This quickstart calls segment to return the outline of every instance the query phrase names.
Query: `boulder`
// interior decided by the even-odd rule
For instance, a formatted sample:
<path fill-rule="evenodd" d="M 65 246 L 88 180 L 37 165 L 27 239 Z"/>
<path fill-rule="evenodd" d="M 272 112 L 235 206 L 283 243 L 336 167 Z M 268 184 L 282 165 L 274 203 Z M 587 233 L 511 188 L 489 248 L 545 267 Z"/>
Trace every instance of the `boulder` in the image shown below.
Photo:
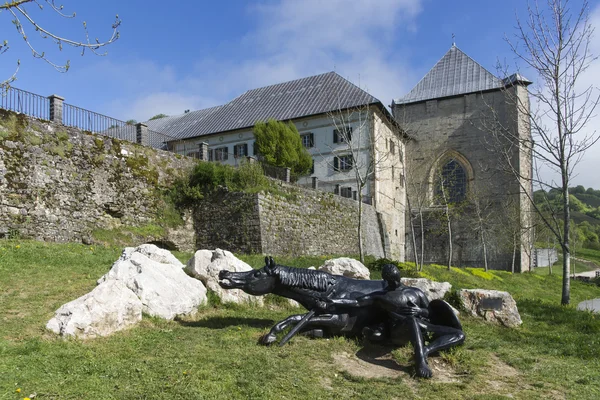
<path fill-rule="evenodd" d="M 451 289 L 452 285 L 447 282 L 437 282 L 433 281 L 423 278 L 401 278 L 401 283 L 407 286 L 415 287 L 423 291 L 427 297 L 429 301 L 436 299 L 442 299 L 449 290 Z"/>
<path fill-rule="evenodd" d="M 253 270 L 251 266 L 235 257 L 231 252 L 225 250 L 217 249 L 213 251 L 209 250 L 198 250 L 192 258 L 188 262 L 185 268 L 185 272 L 189 275 L 201 281 L 206 287 L 217 295 L 223 303 L 251 303 L 263 306 L 264 302 L 262 297 L 250 295 L 239 289 L 224 289 L 218 284 L 219 280 L 218 275 L 221 270 L 226 270 L 236 272 L 243 272 Z"/>
<path fill-rule="evenodd" d="M 486 321 L 503 325 L 507 327 L 517 327 L 521 325 L 522 321 L 515 302 L 511 295 L 507 292 L 491 290 L 475 289 L 464 289 L 459 291 L 459 297 L 461 305 L 465 310 L 473 316 L 480 317 Z"/>
<path fill-rule="evenodd" d="M 358 279 L 363 279 L 367 280 L 370 279 L 370 271 L 359 261 L 349 258 L 328 259 L 323 265 L 318 268 L 318 270 L 330 273 L 336 275 L 342 275 L 346 277 Z"/>
<path fill-rule="evenodd" d="M 46 328 L 62 336 L 72 336 L 84 339 L 110 335 L 115 332 L 124 329 L 141 321 L 142 317 L 142 302 L 123 282 L 116 280 L 109 280 L 99 285 L 87 294 L 60 307 L 56 312 L 54 317 L 47 323 Z"/>
<path fill-rule="evenodd" d="M 166 250 L 160 249 L 153 245 L 143 245 L 134 249 L 130 248 L 125 249 L 122 255 L 114 264 L 110 271 L 98 280 L 99 283 L 115 280 L 121 281 L 138 296 L 143 305 L 143 311 L 149 315 L 171 320 L 178 316 L 192 315 L 196 313 L 198 306 L 206 302 L 206 289 L 201 282 L 186 275 L 183 269 L 183 264 L 177 260 Z"/>

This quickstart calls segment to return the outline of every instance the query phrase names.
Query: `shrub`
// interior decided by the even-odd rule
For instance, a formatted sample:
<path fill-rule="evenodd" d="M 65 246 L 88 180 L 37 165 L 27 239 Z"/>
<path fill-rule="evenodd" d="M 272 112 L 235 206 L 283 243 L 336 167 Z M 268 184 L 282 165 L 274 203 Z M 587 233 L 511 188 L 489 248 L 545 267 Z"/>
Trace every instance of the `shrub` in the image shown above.
<path fill-rule="evenodd" d="M 409 264 L 400 262 L 398 261 L 385 258 L 381 258 L 367 264 L 367 268 L 371 271 L 376 271 L 380 272 L 383 266 L 387 264 L 392 264 L 396 266 L 400 271 L 401 277 L 419 277 L 419 275 L 415 269 L 415 267 Z"/>

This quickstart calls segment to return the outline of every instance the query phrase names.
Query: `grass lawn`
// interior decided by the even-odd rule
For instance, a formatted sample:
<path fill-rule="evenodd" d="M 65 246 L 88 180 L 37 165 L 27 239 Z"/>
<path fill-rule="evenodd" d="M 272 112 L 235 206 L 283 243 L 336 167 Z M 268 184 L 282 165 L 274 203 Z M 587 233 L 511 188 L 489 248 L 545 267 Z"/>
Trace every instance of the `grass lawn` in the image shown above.
<path fill-rule="evenodd" d="M 298 336 L 283 348 L 258 346 L 257 340 L 273 323 L 299 310 L 273 307 L 261 308 L 219 305 L 202 307 L 194 319 L 169 322 L 147 317 L 138 326 L 110 337 L 84 341 L 59 339 L 45 330 L 44 326 L 59 306 L 90 291 L 99 277 L 107 271 L 120 254 L 120 249 L 68 244 L 51 244 L 28 241 L 0 241 L 0 400 L 18 400 L 35 393 L 35 399 L 457 399 L 542 399 L 595 399 L 600 397 L 600 319 L 593 314 L 576 311 L 574 306 L 560 307 L 560 275 L 487 273 L 480 269 L 447 269 L 437 266 L 424 267 L 425 277 L 449 281 L 457 288 L 487 288 L 510 291 L 516 299 L 524 324 L 520 329 L 510 329 L 484 324 L 474 318 L 461 317 L 467 336 L 466 345 L 431 359 L 435 377 L 429 380 L 413 378 L 409 348 L 397 349 L 377 365 L 360 361 L 386 349 L 369 347 L 365 349 L 359 341 L 342 338 L 312 340 Z M 572 303 L 600 296 L 600 287 L 572 282 Z M 306 257 L 298 259 L 276 259 L 281 264 L 302 266 L 319 265 L 323 257 Z M 262 265 L 261 256 L 244 257 L 254 266 Z M 362 372 L 373 370 L 376 377 L 367 379 Z M 191 255 L 179 253 L 178 257 L 185 262 Z"/>

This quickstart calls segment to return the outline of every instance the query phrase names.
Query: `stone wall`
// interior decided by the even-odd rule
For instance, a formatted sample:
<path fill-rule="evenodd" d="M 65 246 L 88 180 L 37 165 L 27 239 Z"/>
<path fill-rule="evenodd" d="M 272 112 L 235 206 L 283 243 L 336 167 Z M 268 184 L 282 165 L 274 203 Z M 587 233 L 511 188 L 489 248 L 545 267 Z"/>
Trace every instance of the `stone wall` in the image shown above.
<path fill-rule="evenodd" d="M 531 245 L 529 219 L 530 205 L 518 181 L 513 174 L 507 171 L 504 153 L 510 155 L 512 163 L 525 178 L 531 174 L 531 154 L 525 154 L 517 144 L 502 141 L 500 133 L 504 128 L 523 140 L 530 139 L 529 127 L 522 123 L 522 117 L 506 92 L 500 89 L 486 92 L 470 94 L 395 106 L 394 113 L 400 124 L 404 125 L 412 139 L 406 146 L 407 170 L 407 194 L 411 204 L 413 221 L 416 225 L 417 247 L 420 251 L 420 226 L 419 209 L 424 214 L 425 252 L 425 262 L 447 263 L 448 251 L 446 228 L 439 225 L 441 204 L 436 204 L 434 187 L 442 167 L 450 159 L 458 160 L 465 170 L 467 183 L 467 205 L 453 208 L 452 225 L 454 240 L 453 265 L 483 267 L 483 247 L 480 232 L 484 230 L 490 268 L 511 270 L 515 259 L 517 270 L 529 270 L 529 254 Z M 406 256 L 409 261 L 414 259 L 409 220 L 407 220 Z M 527 98 L 527 88 L 520 85 L 507 89 L 513 91 L 525 102 Z M 513 243 L 515 234 L 520 237 L 516 240 L 516 249 Z M 476 204 L 480 213 L 478 217 Z"/>
<path fill-rule="evenodd" d="M 290 187 L 282 187 L 280 194 L 247 194 L 220 192 L 206 197 L 197 206 L 195 213 L 198 248 L 210 248 L 223 247 L 235 252 L 251 252 L 276 255 L 358 254 L 357 229 L 357 202 L 352 200 L 321 191 Z M 389 249 L 381 219 L 373 207 L 365 204 L 363 210 L 364 253 L 382 258 Z"/>
<path fill-rule="evenodd" d="M 0 109 L 0 237 L 15 236 L 50 241 L 91 241 L 92 230 L 101 228 L 109 229 L 121 226 L 141 226 L 154 223 L 161 206 L 159 193 L 161 189 L 170 185 L 173 179 L 193 166 L 193 160 L 170 153 L 156 150 L 127 142 L 82 132 L 76 129 L 45 121 L 36 120 Z M 193 235 L 173 231 L 173 236 L 189 250 L 193 247 Z"/>

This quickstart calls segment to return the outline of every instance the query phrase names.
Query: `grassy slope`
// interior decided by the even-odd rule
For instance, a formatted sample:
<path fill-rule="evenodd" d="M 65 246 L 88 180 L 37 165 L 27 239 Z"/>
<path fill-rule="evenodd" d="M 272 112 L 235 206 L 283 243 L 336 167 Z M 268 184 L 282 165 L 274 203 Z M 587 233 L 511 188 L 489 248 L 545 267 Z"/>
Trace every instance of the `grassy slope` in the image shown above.
<path fill-rule="evenodd" d="M 450 379 L 419 380 L 402 373 L 398 378 L 362 379 L 344 372 L 333 362 L 334 355 L 343 353 L 356 354 L 362 347 L 355 341 L 341 338 L 314 340 L 299 337 L 283 348 L 257 346 L 256 341 L 276 321 L 294 312 L 291 308 L 274 310 L 232 306 L 204 307 L 194 320 L 169 322 L 147 318 L 137 327 L 110 337 L 86 341 L 58 339 L 44 330 L 44 326 L 60 305 L 86 293 L 95 286 L 95 280 L 108 270 L 120 253 L 118 249 L 30 242 L 0 241 L 0 399 L 18 399 L 35 392 L 38 399 L 121 399 L 138 398 L 157 399 L 304 398 L 308 399 L 353 398 L 504 398 L 509 395 L 519 398 L 598 398 L 600 394 L 600 321 L 592 314 L 575 311 L 573 307 L 560 307 L 560 277 L 529 274 L 485 273 L 480 270 L 447 270 L 434 266 L 426 267 L 425 274 L 440 280 L 448 280 L 457 288 L 490 288 L 510 291 L 517 301 L 524 323 L 520 329 L 508 329 L 483 324 L 477 320 L 461 316 L 468 337 L 465 345 L 438 358 L 437 362 L 450 373 Z M 573 281 L 572 303 L 600 296 L 600 289 Z M 400 348 L 393 353 L 401 367 L 410 367 L 410 350 Z M 299 266 L 318 265 L 321 257 L 307 257 L 299 260 Z M 246 257 L 253 265 L 260 266 L 261 256 Z M 277 259 L 282 263 L 292 264 L 294 260 Z M 178 254 L 185 261 L 190 255 Z"/>

